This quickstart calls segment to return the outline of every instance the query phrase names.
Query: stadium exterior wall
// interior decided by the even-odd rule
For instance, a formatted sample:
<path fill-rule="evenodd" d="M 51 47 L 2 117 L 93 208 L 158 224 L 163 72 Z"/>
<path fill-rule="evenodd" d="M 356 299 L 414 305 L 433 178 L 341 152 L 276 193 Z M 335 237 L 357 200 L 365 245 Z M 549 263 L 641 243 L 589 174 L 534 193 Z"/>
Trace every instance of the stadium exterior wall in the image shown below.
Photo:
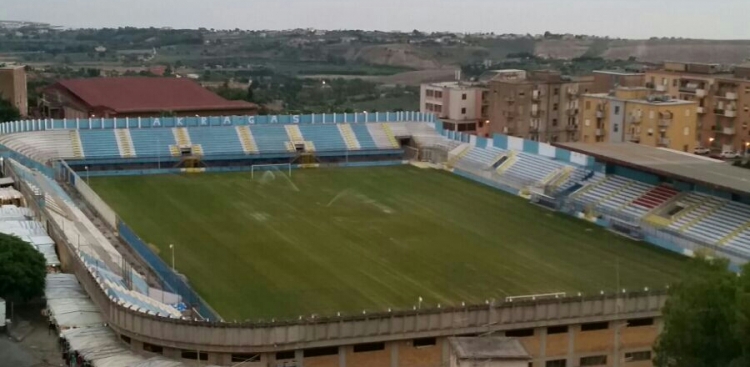
<path fill-rule="evenodd" d="M 409 121 L 428 122 L 436 122 L 435 116 L 414 111 L 403 111 L 399 112 L 390 112 L 326 114 L 296 115 L 240 116 L 184 117 L 114 118 L 64 119 L 46 119 L 15 121 L 0 123 L 0 134 L 7 134 L 21 132 L 67 129 L 131 129 L 154 128 L 195 127 L 257 125 L 264 124 L 318 124 L 384 122 L 405 122 Z"/>

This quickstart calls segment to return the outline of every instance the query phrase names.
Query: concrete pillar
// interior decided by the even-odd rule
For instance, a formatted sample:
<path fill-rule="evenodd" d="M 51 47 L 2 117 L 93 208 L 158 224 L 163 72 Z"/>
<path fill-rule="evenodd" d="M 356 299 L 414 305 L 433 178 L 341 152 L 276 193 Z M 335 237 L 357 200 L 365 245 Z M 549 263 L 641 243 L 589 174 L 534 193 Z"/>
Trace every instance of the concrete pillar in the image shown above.
<path fill-rule="evenodd" d="M 546 327 L 538 328 L 539 332 L 540 345 L 539 350 L 539 356 L 543 361 L 545 357 L 546 359 L 546 347 L 547 329 Z"/>
<path fill-rule="evenodd" d="M 344 346 L 340 346 L 339 349 L 339 367 L 346 367 L 346 347 Z"/>
<path fill-rule="evenodd" d="M 391 351 L 391 360 L 390 367 L 399 367 L 399 342 L 392 342 L 390 343 Z"/>
<path fill-rule="evenodd" d="M 295 356 L 296 366 L 299 367 L 304 367 L 304 357 L 303 350 L 295 350 Z"/>
<path fill-rule="evenodd" d="M 577 365 L 574 359 L 575 351 L 575 331 L 580 329 L 580 325 L 570 325 L 568 329 L 568 338 L 569 336 L 567 361 L 566 365 L 573 366 Z"/>
<path fill-rule="evenodd" d="M 443 338 L 442 349 L 442 365 L 444 366 L 448 366 L 450 362 L 450 342 L 449 344 L 448 338 Z"/>

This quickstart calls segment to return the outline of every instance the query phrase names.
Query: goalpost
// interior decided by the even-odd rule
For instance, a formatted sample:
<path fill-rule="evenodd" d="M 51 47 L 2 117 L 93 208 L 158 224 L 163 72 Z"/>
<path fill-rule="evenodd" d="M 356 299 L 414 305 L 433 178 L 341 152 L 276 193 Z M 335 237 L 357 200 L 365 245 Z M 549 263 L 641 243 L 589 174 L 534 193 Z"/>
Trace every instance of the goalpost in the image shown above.
<path fill-rule="evenodd" d="M 260 174 L 265 171 L 271 171 L 271 172 L 275 171 L 282 172 L 286 171 L 288 177 L 292 177 L 292 167 L 291 163 L 280 163 L 278 164 L 259 164 L 251 166 L 251 179 L 254 179 L 257 170 Z"/>

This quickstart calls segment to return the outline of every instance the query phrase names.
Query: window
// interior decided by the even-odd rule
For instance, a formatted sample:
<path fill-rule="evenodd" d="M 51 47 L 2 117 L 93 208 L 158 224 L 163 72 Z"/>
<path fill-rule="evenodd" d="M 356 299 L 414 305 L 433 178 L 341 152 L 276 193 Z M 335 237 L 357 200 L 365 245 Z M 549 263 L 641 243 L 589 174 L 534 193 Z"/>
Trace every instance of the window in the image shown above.
<path fill-rule="evenodd" d="M 461 113 L 464 114 L 466 114 L 466 108 L 465 107 L 461 109 Z"/>
<path fill-rule="evenodd" d="M 163 347 L 147 343 L 143 343 L 143 350 L 149 352 L 160 354 L 164 353 L 163 352 Z"/>
<path fill-rule="evenodd" d="M 678 83 L 678 80 L 677 79 L 673 79 L 672 81 L 672 85 L 673 87 L 677 87 Z"/>
<path fill-rule="evenodd" d="M 650 119 L 654 119 L 655 117 L 655 112 L 656 111 L 653 110 L 649 111 L 649 117 Z"/>
<path fill-rule="evenodd" d="M 479 128 L 482 128 L 484 126 L 484 122 L 483 120 L 479 120 L 478 123 L 477 122 Z"/>
<path fill-rule="evenodd" d="M 614 133 L 618 133 L 619 131 L 619 124 L 615 123 L 614 125 L 613 123 L 613 131 Z"/>
<path fill-rule="evenodd" d="M 627 362 L 646 361 L 651 359 L 651 351 L 642 351 L 638 352 L 633 352 L 625 353 L 625 361 Z"/>
<path fill-rule="evenodd" d="M 335 346 L 331 347 L 326 347 L 307 349 L 303 350 L 303 357 L 307 358 L 310 357 L 316 357 L 334 355 L 338 355 L 339 351 L 339 348 Z"/>
<path fill-rule="evenodd" d="M 581 325 L 581 331 L 587 331 L 604 330 L 608 329 L 610 323 L 606 322 L 595 322 L 593 323 L 585 323 Z"/>
<path fill-rule="evenodd" d="M 372 343 L 358 344 L 353 346 L 353 352 L 356 353 L 365 352 L 380 351 L 385 349 L 385 343 L 383 342 L 378 342 L 376 343 Z"/>
<path fill-rule="evenodd" d="M 436 338 L 432 337 L 433 338 L 424 338 L 414 339 L 412 342 L 412 346 L 416 348 L 432 346 L 436 346 Z"/>
<path fill-rule="evenodd" d="M 586 101 L 585 104 L 585 108 L 586 110 L 590 110 L 591 108 L 591 103 L 590 101 Z"/>
<path fill-rule="evenodd" d="M 607 356 L 605 355 L 601 355 L 599 356 L 594 356 L 584 357 L 580 358 L 579 365 L 580 366 L 582 367 L 587 366 L 595 366 L 606 365 L 607 363 Z"/>
<path fill-rule="evenodd" d="M 553 105 L 553 111 L 557 111 L 559 106 L 557 105 L 559 104 L 555 103 Z"/>
<path fill-rule="evenodd" d="M 275 358 L 277 360 L 287 360 L 294 359 L 295 357 L 295 352 L 293 351 L 283 351 L 281 352 L 277 352 Z"/>
<path fill-rule="evenodd" d="M 204 352 L 197 353 L 199 352 L 195 351 L 187 351 L 183 350 L 181 353 L 181 358 L 191 360 L 196 360 L 207 361 L 208 359 L 208 354 Z"/>
<path fill-rule="evenodd" d="M 548 327 L 547 329 L 547 333 L 548 335 L 557 334 L 567 333 L 568 331 L 568 327 L 567 325 L 563 325 L 561 326 L 556 326 Z"/>
<path fill-rule="evenodd" d="M 620 106 L 615 106 L 614 110 L 614 114 L 617 115 L 619 115 L 620 111 Z"/>
<path fill-rule="evenodd" d="M 552 126 L 557 126 L 558 124 L 558 120 L 556 119 L 552 119 Z"/>
<path fill-rule="evenodd" d="M 437 98 L 442 98 L 442 91 L 435 91 L 434 93 L 434 97 Z"/>
<path fill-rule="evenodd" d="M 528 329 L 523 329 L 509 330 L 505 332 L 505 336 L 508 337 L 527 337 L 534 336 L 534 331 L 533 327 Z"/>
<path fill-rule="evenodd" d="M 652 318 L 641 318 L 639 319 L 633 319 L 627 320 L 627 327 L 633 327 L 650 326 L 654 324 L 654 319 Z"/>
<path fill-rule="evenodd" d="M 465 93 L 463 94 L 462 95 L 462 100 L 466 100 L 467 98 L 467 94 Z"/>
<path fill-rule="evenodd" d="M 519 97 L 525 97 L 525 92 L 523 91 L 519 91 L 518 94 Z"/>
<path fill-rule="evenodd" d="M 545 363 L 545 367 L 566 367 L 566 360 L 564 359 L 559 359 L 557 360 L 550 360 Z"/>
<path fill-rule="evenodd" d="M 442 111 L 442 105 L 436 105 L 438 104 L 432 106 L 434 106 L 434 112 L 436 112 L 441 113 Z"/>
<path fill-rule="evenodd" d="M 130 344 L 131 342 L 131 338 L 125 335 L 120 335 L 121 340 L 127 344 Z"/>
<path fill-rule="evenodd" d="M 231 362 L 235 363 L 250 362 L 255 362 L 260 361 L 260 354 L 252 353 L 247 353 L 243 354 L 232 354 L 231 357 Z"/>
<path fill-rule="evenodd" d="M 426 96 L 429 97 L 433 97 L 434 95 L 434 91 L 429 89 L 427 90 L 426 91 Z"/>
<path fill-rule="evenodd" d="M 553 91 L 553 95 L 558 95 L 559 93 L 559 88 L 554 88 Z"/>

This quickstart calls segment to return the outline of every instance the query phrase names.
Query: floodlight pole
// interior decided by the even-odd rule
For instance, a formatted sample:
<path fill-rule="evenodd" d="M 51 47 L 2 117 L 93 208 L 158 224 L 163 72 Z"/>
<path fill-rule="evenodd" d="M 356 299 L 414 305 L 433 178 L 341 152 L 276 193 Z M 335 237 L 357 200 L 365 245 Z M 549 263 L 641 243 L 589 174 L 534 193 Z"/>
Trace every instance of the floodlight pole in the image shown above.
<path fill-rule="evenodd" d="M 86 174 L 86 183 L 89 187 L 90 186 L 89 173 L 89 168 L 87 165 L 83 168 L 85 168 Z"/>
<path fill-rule="evenodd" d="M 171 251 L 172 269 L 174 272 L 175 270 L 175 256 L 174 245 L 172 244 L 170 244 L 169 247 Z"/>

